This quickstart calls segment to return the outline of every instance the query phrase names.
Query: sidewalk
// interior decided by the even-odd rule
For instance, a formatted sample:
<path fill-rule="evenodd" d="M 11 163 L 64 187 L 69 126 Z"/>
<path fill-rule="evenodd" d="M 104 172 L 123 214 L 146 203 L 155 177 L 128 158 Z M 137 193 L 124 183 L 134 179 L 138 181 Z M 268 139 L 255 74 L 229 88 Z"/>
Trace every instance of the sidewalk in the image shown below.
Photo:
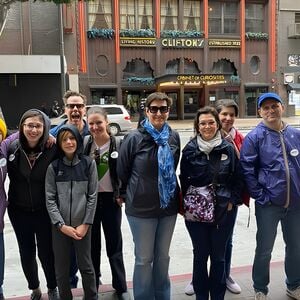
<path fill-rule="evenodd" d="M 247 266 L 243 267 L 237 267 L 232 269 L 231 272 L 232 277 L 239 283 L 242 289 L 242 293 L 238 295 L 235 295 L 227 291 L 225 298 L 225 300 L 247 300 L 254 299 L 253 294 L 251 275 L 251 266 Z M 284 267 L 282 262 L 273 262 L 271 265 L 271 277 L 270 292 L 268 296 L 268 300 L 285 300 L 292 299 L 285 295 L 284 274 Z M 188 296 L 184 294 L 184 288 L 191 278 L 191 274 L 183 274 L 171 276 L 172 292 L 171 300 L 194 300 L 196 296 Z M 117 298 L 111 286 L 109 285 L 101 285 L 99 295 L 99 300 L 116 300 Z M 83 295 L 82 289 L 73 289 L 74 300 L 81 300 Z M 28 300 L 28 295 L 26 296 L 11 298 L 5 298 L 8 300 Z M 128 282 L 129 290 L 132 296 L 132 282 Z M 44 295 L 43 299 L 47 299 L 47 295 Z"/>
<path fill-rule="evenodd" d="M 225 300 L 254 300 L 251 273 L 252 264 L 255 251 L 255 246 L 256 224 L 255 220 L 253 202 L 250 202 L 250 210 L 243 206 L 239 208 L 237 221 L 235 226 L 234 241 L 234 245 L 231 270 L 232 276 L 242 287 L 242 292 L 239 296 L 227 292 Z M 172 300 L 195 300 L 195 296 L 188 296 L 184 294 L 184 289 L 187 283 L 191 280 L 192 264 L 192 245 L 182 217 L 178 216 L 170 249 L 170 271 L 172 286 Z M 7 295 L 6 300 L 28 300 L 30 292 L 27 287 L 26 281 L 20 265 L 18 249 L 13 229 L 6 214 L 5 219 L 5 238 L 6 258 L 4 288 L 4 293 Z M 281 230 L 278 230 L 277 236 L 272 255 L 270 292 L 268 300 L 285 300 L 292 299 L 285 295 L 285 282 L 284 267 L 282 262 L 284 255 L 284 244 Z M 134 248 L 132 237 L 126 217 L 123 210 L 122 228 L 123 240 L 123 252 L 129 290 L 132 295 L 132 283 L 134 260 Z M 117 299 L 111 286 L 107 283 L 111 282 L 110 268 L 108 260 L 105 253 L 105 244 L 103 243 L 101 263 L 102 281 L 105 284 L 100 287 L 99 300 L 112 300 Z M 191 133 L 185 134 L 184 131 L 192 132 L 193 128 L 193 120 L 170 120 L 169 123 L 172 128 L 182 132 L 181 136 L 189 136 Z M 245 129 L 245 132 L 252 128 L 262 120 L 260 119 L 237 119 L 236 124 L 238 129 Z M 300 117 L 291 117 L 283 119 L 288 123 L 294 126 L 300 127 Z M 43 273 L 39 267 L 39 271 L 42 291 L 47 291 Z M 75 300 L 81 300 L 83 295 L 82 289 L 73 290 Z M 249 212 L 251 217 L 249 227 L 248 225 Z M 48 299 L 46 294 L 43 299 Z"/>
<path fill-rule="evenodd" d="M 235 126 L 238 130 L 239 129 L 249 130 L 256 126 L 258 123 L 262 121 L 262 119 L 260 118 L 237 118 L 235 121 Z M 193 131 L 193 122 L 192 118 L 187 120 L 168 120 L 168 122 L 173 129 L 180 130 L 184 130 L 188 131 L 189 130 Z M 300 116 L 295 116 L 293 117 L 287 117 L 283 118 L 283 121 L 295 127 L 300 127 Z"/>

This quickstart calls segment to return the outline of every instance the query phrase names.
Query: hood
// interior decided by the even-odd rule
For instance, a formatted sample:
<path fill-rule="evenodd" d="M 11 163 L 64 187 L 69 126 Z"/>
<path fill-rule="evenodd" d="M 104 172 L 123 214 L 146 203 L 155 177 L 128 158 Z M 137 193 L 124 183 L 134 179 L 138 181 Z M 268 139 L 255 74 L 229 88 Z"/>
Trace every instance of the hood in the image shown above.
<path fill-rule="evenodd" d="M 37 109 L 30 109 L 25 112 L 22 116 L 19 123 L 19 134 L 20 138 L 19 138 L 22 148 L 26 149 L 28 146 L 26 138 L 24 134 L 21 126 L 25 119 L 35 116 L 42 116 L 43 121 L 44 125 L 44 131 L 39 143 L 36 148 L 40 148 L 38 149 L 42 151 L 49 137 L 49 132 L 51 123 L 50 120 L 46 114 L 41 111 Z"/>
<path fill-rule="evenodd" d="M 58 130 L 56 139 L 58 140 L 60 135 L 63 131 L 68 131 L 72 133 L 74 135 L 77 142 L 77 148 L 75 153 L 79 156 L 83 151 L 83 139 L 77 127 L 71 124 L 66 124 L 62 126 Z M 64 156 L 64 154 L 59 144 L 57 142 L 57 147 L 60 155 L 63 156 Z"/>

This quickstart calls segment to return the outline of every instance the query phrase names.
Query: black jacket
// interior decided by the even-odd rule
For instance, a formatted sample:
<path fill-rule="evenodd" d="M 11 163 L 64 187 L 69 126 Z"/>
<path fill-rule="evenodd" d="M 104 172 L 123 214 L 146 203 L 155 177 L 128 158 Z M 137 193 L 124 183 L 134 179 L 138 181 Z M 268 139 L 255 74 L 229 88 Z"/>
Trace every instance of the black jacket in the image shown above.
<path fill-rule="evenodd" d="M 20 138 L 11 144 L 8 149 L 8 159 L 7 168 L 10 181 L 9 185 L 8 198 L 9 206 L 25 211 L 35 211 L 43 209 L 46 209 L 45 196 L 45 177 L 48 166 L 57 156 L 56 146 L 55 145 L 50 148 L 46 148 L 45 144 L 48 138 L 48 134 L 50 126 L 50 122 L 47 116 L 40 112 L 44 119 L 44 133 L 40 140 L 40 142 L 34 150 L 37 155 L 37 158 L 32 168 L 27 157 L 28 148 L 25 137 L 22 131 L 20 129 Z M 20 124 L 21 125 L 24 119 L 28 117 L 27 112 L 21 117 Z M 29 110 L 33 112 L 38 110 Z"/>
<path fill-rule="evenodd" d="M 160 201 L 158 187 L 158 161 L 157 157 L 158 147 L 149 133 L 142 127 L 129 133 L 124 139 L 122 143 L 118 160 L 117 169 L 118 175 L 123 185 L 126 189 L 126 213 L 135 217 L 148 218 L 153 218 L 171 215 L 178 213 L 179 195 L 179 186 L 177 185 L 174 196 L 171 200 L 169 206 L 164 209 L 160 208 Z M 180 143 L 179 134 L 175 131 L 170 129 L 169 143 L 174 159 L 174 169 L 176 170 L 179 160 L 180 154 Z"/>
<path fill-rule="evenodd" d="M 218 146 L 217 146 L 207 155 L 199 149 L 196 138 L 191 139 L 182 151 L 182 157 L 180 167 L 180 179 L 183 196 L 184 197 L 189 186 L 191 185 L 199 187 L 211 184 L 215 175 L 216 165 L 219 164 L 219 168 L 217 171 L 216 181 L 217 183 L 215 192 L 217 200 L 216 207 L 219 219 L 217 222 L 219 221 L 226 211 L 229 202 L 233 204 L 233 205 L 242 204 L 241 193 L 243 186 L 243 182 L 240 170 L 239 161 L 232 145 L 223 139 L 222 143 Z"/>

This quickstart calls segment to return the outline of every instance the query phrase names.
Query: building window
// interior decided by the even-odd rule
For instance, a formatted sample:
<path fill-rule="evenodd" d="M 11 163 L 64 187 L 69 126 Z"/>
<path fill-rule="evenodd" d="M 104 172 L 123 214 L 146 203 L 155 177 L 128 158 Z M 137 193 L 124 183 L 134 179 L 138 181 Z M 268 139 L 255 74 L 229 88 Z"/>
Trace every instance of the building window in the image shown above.
<path fill-rule="evenodd" d="M 180 61 L 179 59 L 173 59 L 175 60 L 168 61 L 166 65 L 166 74 L 177 74 L 179 73 L 179 69 Z"/>
<path fill-rule="evenodd" d="M 141 29 L 153 29 L 153 12 L 152 1 L 148 0 L 141 1 L 133 0 L 128 0 L 124 1 L 120 0 L 120 29 L 132 29 L 136 30 Z"/>
<path fill-rule="evenodd" d="M 238 10 L 238 6 L 237 2 L 231 2 L 209 1 L 209 33 L 216 34 L 238 34 L 238 14 L 239 16 Z"/>
<path fill-rule="evenodd" d="M 247 32 L 263 32 L 264 30 L 264 6 L 263 4 L 259 4 L 247 3 L 245 9 L 246 7 L 246 13 L 245 11 L 246 19 L 245 23 L 246 31 Z"/>
<path fill-rule="evenodd" d="M 112 28 L 112 9 L 111 0 L 95 0 L 93 1 L 89 1 L 88 4 L 88 23 L 89 29 L 96 28 L 101 28 L 105 29 Z"/>
<path fill-rule="evenodd" d="M 252 56 L 250 60 L 250 70 L 253 75 L 257 75 L 260 71 L 260 60 L 258 56 Z"/>
<path fill-rule="evenodd" d="M 153 21 L 152 23 L 153 17 L 153 12 L 152 1 L 148 0 L 144 0 L 146 1 L 140 1 L 139 0 L 140 4 L 138 7 L 139 13 L 138 12 L 139 18 L 139 29 L 153 29 Z"/>
<path fill-rule="evenodd" d="M 153 70 L 151 67 L 149 62 L 147 62 L 143 59 L 134 59 L 132 60 L 127 62 L 125 69 L 123 71 L 123 79 L 127 79 L 133 76 L 135 77 L 144 78 L 153 78 Z"/>
<path fill-rule="evenodd" d="M 184 1 L 184 30 L 190 31 L 194 30 L 196 31 L 200 31 L 200 1 Z"/>
<path fill-rule="evenodd" d="M 163 31 L 168 30 L 178 30 L 178 1 L 176 0 L 161 0 L 161 27 Z"/>
<path fill-rule="evenodd" d="M 217 74 L 231 74 L 235 76 L 237 76 L 237 70 L 234 64 L 234 63 L 227 59 L 219 59 L 218 61 L 213 63 L 212 72 L 212 73 Z"/>

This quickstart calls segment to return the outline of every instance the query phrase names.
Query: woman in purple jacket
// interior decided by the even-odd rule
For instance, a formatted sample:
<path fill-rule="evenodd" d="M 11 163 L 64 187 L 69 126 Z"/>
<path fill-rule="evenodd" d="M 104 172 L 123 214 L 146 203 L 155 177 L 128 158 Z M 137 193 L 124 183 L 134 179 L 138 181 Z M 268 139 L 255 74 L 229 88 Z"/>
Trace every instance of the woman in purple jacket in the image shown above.
<path fill-rule="evenodd" d="M 7 159 L 6 161 L 8 147 L 12 141 L 18 138 L 18 133 L 13 134 L 6 138 L 7 134 L 7 128 L 4 120 L 0 118 L 0 144 L 1 142 L 0 151 L 0 300 L 4 299 L 3 291 L 4 271 L 5 256 L 4 241 L 3 233 L 4 229 L 4 216 L 6 211 L 7 203 L 7 196 L 5 190 L 5 183 L 7 172 Z"/>
<path fill-rule="evenodd" d="M 6 209 L 7 203 L 7 199 L 4 185 L 6 177 L 7 172 L 6 161 L 6 154 L 7 148 L 6 143 L 2 143 L 2 142 L 5 138 L 7 133 L 7 128 L 5 123 L 1 118 L 0 120 L 0 140 L 1 144 L 0 157 L 0 209 L 0 300 L 4 299 L 3 292 L 3 288 L 2 288 L 4 277 L 4 240 L 3 236 L 4 224 L 4 216 Z"/>

